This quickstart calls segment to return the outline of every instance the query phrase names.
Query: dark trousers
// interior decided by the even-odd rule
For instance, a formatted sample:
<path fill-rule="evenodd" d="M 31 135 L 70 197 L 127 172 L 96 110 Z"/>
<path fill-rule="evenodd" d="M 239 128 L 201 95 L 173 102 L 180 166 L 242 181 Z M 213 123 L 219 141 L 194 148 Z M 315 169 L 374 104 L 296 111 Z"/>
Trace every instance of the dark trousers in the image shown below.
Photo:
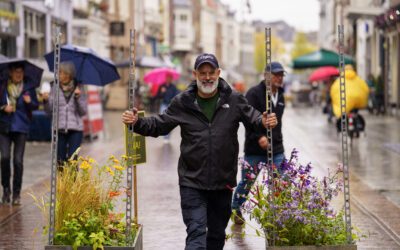
<path fill-rule="evenodd" d="M 225 242 L 225 229 L 229 221 L 231 213 L 231 204 L 232 190 L 200 190 L 188 187 L 180 186 L 182 216 L 185 224 L 187 233 L 185 250 L 219 250 L 223 249 Z"/>
<path fill-rule="evenodd" d="M 63 162 L 67 161 L 81 144 L 83 136 L 83 132 L 81 131 L 71 131 L 71 130 L 66 133 L 60 132 L 59 131 L 58 135 L 57 158 L 59 162 Z"/>
<path fill-rule="evenodd" d="M 23 168 L 23 159 L 27 134 L 25 133 L 11 132 L 7 134 L 0 133 L 0 143 L 1 165 L 1 178 L 3 189 L 11 190 L 10 188 L 11 166 L 11 146 L 13 142 L 13 148 L 13 196 L 17 198 L 20 194 L 22 184 Z"/>

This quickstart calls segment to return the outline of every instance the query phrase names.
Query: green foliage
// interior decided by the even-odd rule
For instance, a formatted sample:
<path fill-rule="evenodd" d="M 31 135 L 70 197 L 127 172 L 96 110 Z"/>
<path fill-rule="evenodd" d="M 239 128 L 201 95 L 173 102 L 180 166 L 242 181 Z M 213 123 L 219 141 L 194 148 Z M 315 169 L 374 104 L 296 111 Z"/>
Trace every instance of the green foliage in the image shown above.
<path fill-rule="evenodd" d="M 313 52 L 317 50 L 317 47 L 309 42 L 305 33 L 303 32 L 297 32 L 296 35 L 294 42 L 294 46 L 291 52 L 291 54 L 292 60 L 309 53 Z"/>
<path fill-rule="evenodd" d="M 254 63 L 256 70 L 257 73 L 263 73 L 266 63 L 266 57 L 265 38 L 265 34 L 262 32 L 256 32 L 254 38 L 255 45 L 254 58 Z M 285 45 L 283 40 L 276 36 L 272 35 L 271 36 L 271 56 L 273 61 L 279 60 L 280 56 L 285 53 Z"/>
<path fill-rule="evenodd" d="M 114 211 L 117 203 L 122 203 L 122 195 L 127 193 L 126 188 L 122 186 L 122 180 L 126 166 L 126 158 L 124 155 L 120 161 L 111 155 L 106 165 L 100 166 L 91 158 L 85 158 L 81 157 L 77 160 L 70 160 L 64 165 L 62 170 L 57 174 L 56 215 L 56 220 L 54 242 L 55 245 L 72 245 L 74 250 L 81 246 L 92 246 L 94 250 L 99 249 L 103 249 L 103 246 L 125 246 L 135 237 L 137 230 L 137 225 L 132 223 L 131 228 L 131 233 L 127 240 L 126 233 L 125 214 Z M 31 195 L 35 200 L 36 205 L 41 209 L 43 213 L 48 214 L 48 205 L 44 202 Z M 43 232 L 48 233 L 48 226 Z"/>

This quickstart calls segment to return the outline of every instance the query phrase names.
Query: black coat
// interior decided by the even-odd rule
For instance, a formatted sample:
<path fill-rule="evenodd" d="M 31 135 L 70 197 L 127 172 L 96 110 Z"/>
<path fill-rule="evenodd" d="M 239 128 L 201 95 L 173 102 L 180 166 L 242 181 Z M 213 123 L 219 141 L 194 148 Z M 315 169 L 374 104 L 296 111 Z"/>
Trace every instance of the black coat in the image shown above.
<path fill-rule="evenodd" d="M 276 114 L 278 122 L 277 126 L 272 129 L 273 149 L 273 154 L 283 153 L 284 151 L 282 131 L 282 118 L 284 111 L 285 106 L 285 102 L 283 93 L 283 89 L 279 88 L 278 91 L 278 97 L 277 106 L 272 105 L 272 112 Z M 246 155 L 263 155 L 267 156 L 267 151 L 263 149 L 259 146 L 258 141 L 261 136 L 266 136 L 266 129 L 261 134 L 260 131 L 256 131 L 250 127 L 246 127 L 246 137 L 245 142 L 244 151 Z M 261 81 L 259 84 L 249 89 L 246 95 L 249 104 L 259 111 L 263 113 L 266 109 L 266 87 L 264 81 Z"/>
<path fill-rule="evenodd" d="M 164 84 L 160 86 L 157 94 L 157 98 L 161 99 L 163 104 L 164 104 L 168 105 L 171 101 L 179 92 L 175 85 L 172 83 L 171 82 L 168 86 L 165 84 Z M 165 92 L 163 93 L 160 91 L 164 88 L 165 88 Z"/>
<path fill-rule="evenodd" d="M 243 122 L 247 126 L 252 126 L 256 129 L 263 130 L 261 119 L 261 114 L 251 106 L 247 102 L 243 95 L 232 91 L 228 85 L 221 77 L 219 80 L 218 90 L 220 95 L 215 112 L 210 123 L 207 118 L 202 112 L 196 101 L 196 97 L 197 89 L 196 82 L 192 82 L 188 89 L 175 97 L 163 114 L 139 119 L 134 128 L 135 132 L 143 135 L 156 137 L 160 135 L 167 135 L 175 126 L 180 126 L 182 139 L 180 147 L 181 153 L 178 165 L 179 185 L 205 190 L 219 190 L 236 186 L 236 180 L 238 160 L 238 154 L 239 146 L 237 136 L 239 122 Z"/>

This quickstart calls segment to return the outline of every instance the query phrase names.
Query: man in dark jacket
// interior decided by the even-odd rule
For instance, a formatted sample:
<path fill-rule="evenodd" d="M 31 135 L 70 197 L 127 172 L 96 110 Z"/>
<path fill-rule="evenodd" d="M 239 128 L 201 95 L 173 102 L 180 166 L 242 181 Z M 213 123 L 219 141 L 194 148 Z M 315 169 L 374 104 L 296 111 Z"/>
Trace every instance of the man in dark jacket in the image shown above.
<path fill-rule="evenodd" d="M 31 121 L 32 111 L 38 108 L 38 101 L 36 96 L 35 87 L 29 82 L 24 82 L 24 65 L 21 63 L 15 63 L 10 65 L 9 74 L 9 78 L 7 81 L 0 83 L 0 121 L 1 125 L 0 138 L 1 170 L 1 179 L 3 190 L 2 202 L 7 204 L 11 202 L 11 187 L 10 183 L 11 173 L 11 152 L 12 144 L 14 144 L 13 151 L 13 165 L 14 169 L 13 173 L 12 194 L 12 205 L 20 205 L 20 193 L 22 185 L 23 167 L 23 160 L 25 145 Z"/>
<path fill-rule="evenodd" d="M 285 106 L 282 84 L 285 71 L 281 64 L 277 62 L 272 62 L 271 65 L 267 65 L 264 75 L 265 79 L 255 86 L 249 89 L 246 95 L 249 104 L 259 111 L 262 112 L 266 110 L 266 80 L 270 71 L 271 71 L 271 92 L 272 112 L 275 113 L 278 121 L 278 125 L 272 129 L 272 134 L 273 163 L 278 169 L 284 158 L 284 151 L 282 131 L 282 118 Z M 246 125 L 246 134 L 244 150 L 244 160 L 251 167 L 242 168 L 241 180 L 238 185 L 233 196 L 232 209 L 236 211 L 235 221 L 236 225 L 245 223 L 240 210 L 241 205 L 246 201 L 246 198 L 252 186 L 256 179 L 259 172 L 258 166 L 260 162 L 265 163 L 267 162 L 267 157 L 268 141 L 265 131 L 257 131 Z"/>
<path fill-rule="evenodd" d="M 164 113 L 152 117 L 138 118 L 136 109 L 124 112 L 122 118 L 124 124 L 134 124 L 134 131 L 143 135 L 156 136 L 168 134 L 176 126 L 181 126 L 181 154 L 179 159 L 178 168 L 182 215 L 187 228 L 186 249 L 223 249 L 225 241 L 225 230 L 231 214 L 231 203 L 232 187 L 236 186 L 238 146 L 237 133 L 240 121 L 256 130 L 264 130 L 265 126 L 274 127 L 278 123 L 274 114 L 267 117 L 267 113 L 262 114 L 248 104 L 245 98 L 240 94 L 232 91 L 228 84 L 220 77 L 220 69 L 216 57 L 211 54 L 202 54 L 196 58 L 193 75 L 196 80 L 192 82 L 188 89 L 175 97 Z"/>

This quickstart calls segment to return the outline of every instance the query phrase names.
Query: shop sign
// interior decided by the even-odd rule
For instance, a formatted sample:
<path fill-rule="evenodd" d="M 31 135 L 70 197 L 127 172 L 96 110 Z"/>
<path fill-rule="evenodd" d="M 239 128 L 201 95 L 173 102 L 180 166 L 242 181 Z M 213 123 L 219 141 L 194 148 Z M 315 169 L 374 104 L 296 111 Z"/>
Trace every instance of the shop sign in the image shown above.
<path fill-rule="evenodd" d="M 135 165 L 139 164 L 147 162 L 146 161 L 146 148 L 145 137 L 136 133 L 135 134 L 132 130 L 132 126 L 126 126 L 125 133 L 126 150 L 126 154 L 128 158 L 128 165 Z M 139 111 L 138 113 L 139 117 L 144 117 L 144 111 Z"/>

